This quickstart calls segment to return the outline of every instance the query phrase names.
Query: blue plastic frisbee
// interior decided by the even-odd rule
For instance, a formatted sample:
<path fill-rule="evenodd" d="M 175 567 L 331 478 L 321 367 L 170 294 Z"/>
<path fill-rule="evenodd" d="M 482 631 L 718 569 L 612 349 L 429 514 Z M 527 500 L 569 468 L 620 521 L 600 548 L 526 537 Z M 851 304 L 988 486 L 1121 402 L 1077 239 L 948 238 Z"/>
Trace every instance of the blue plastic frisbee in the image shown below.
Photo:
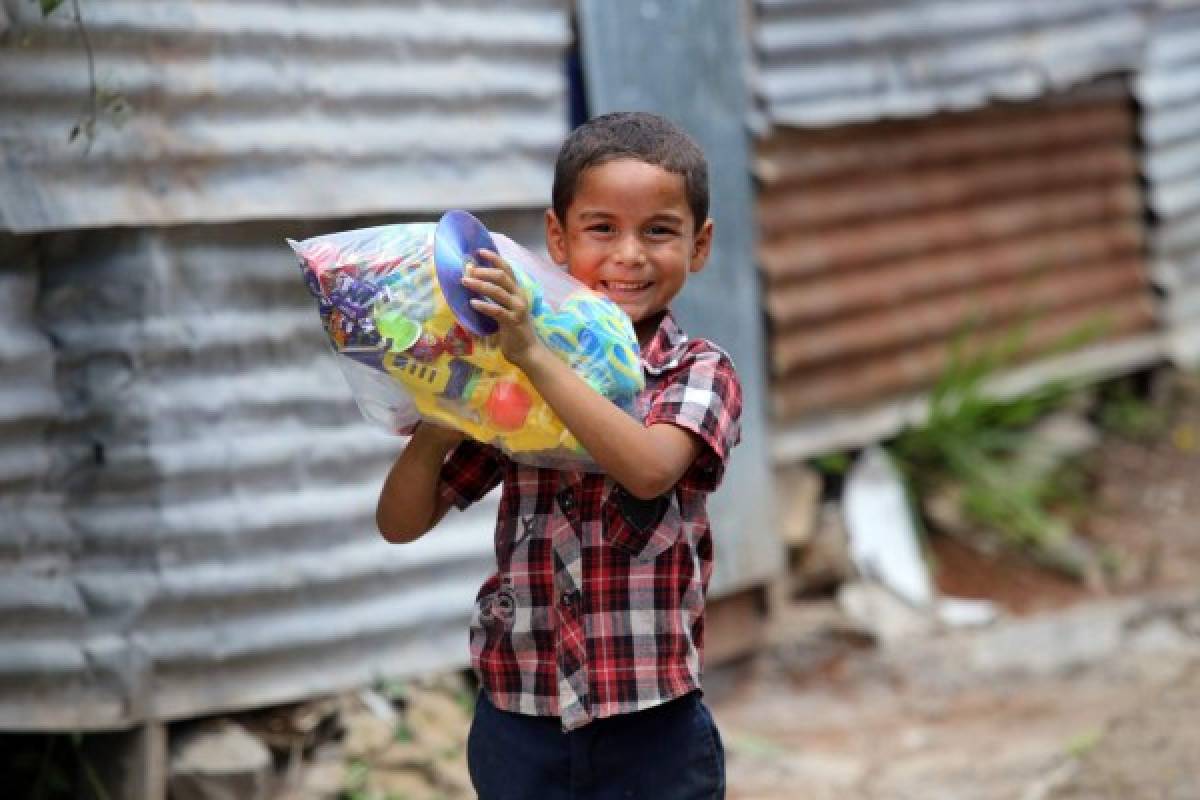
<path fill-rule="evenodd" d="M 470 300 L 479 295 L 466 289 L 462 284 L 463 271 L 467 263 L 475 261 L 477 250 L 487 249 L 497 253 L 497 247 L 485 226 L 470 213 L 460 210 L 449 210 L 440 218 L 434 234 L 434 259 L 439 287 L 455 317 L 467 330 L 478 336 L 488 336 L 499 330 L 496 321 L 479 312 L 470 305 Z"/>

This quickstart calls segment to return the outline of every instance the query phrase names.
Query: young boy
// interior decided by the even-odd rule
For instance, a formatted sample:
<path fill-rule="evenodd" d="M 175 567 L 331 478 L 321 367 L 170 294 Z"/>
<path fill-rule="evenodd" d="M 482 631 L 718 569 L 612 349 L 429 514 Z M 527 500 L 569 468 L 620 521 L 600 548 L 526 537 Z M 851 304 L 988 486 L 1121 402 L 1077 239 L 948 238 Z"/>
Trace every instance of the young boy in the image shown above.
<path fill-rule="evenodd" d="M 472 305 L 499 323 L 498 344 L 562 419 L 604 472 L 579 472 L 521 466 L 495 450 L 433 425 L 421 424 L 385 480 L 377 511 L 377 526 L 390 542 L 411 542 L 436 525 L 452 504 L 462 509 L 503 484 L 495 537 L 497 570 L 480 588 L 469 636 L 472 661 L 482 686 L 468 742 L 469 771 L 481 800 L 573 798 L 723 798 L 724 758 L 720 737 L 700 697 L 705 592 L 712 569 L 713 544 L 704 503 L 721 479 L 728 453 L 738 441 L 741 389 L 730 358 L 710 342 L 686 338 L 667 308 L 690 274 L 703 269 L 711 244 L 706 162 L 698 146 L 670 121 L 648 113 L 616 113 L 593 119 L 570 134 L 556 160 L 552 207 L 545 215 L 548 251 L 575 279 L 615 301 L 632 319 L 641 349 L 646 388 L 638 397 L 636 420 L 590 388 L 537 338 L 510 266 L 497 255 L 484 250 L 463 283 L 480 296 Z"/>

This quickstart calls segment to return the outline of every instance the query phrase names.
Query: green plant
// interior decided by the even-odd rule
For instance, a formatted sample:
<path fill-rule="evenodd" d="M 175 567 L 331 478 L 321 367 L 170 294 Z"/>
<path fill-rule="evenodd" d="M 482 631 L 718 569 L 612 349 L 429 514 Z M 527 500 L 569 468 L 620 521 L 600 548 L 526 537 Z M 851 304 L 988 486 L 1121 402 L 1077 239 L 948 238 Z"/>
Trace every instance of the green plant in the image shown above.
<path fill-rule="evenodd" d="M 132 112 L 132 106 L 122 92 L 100 85 L 97 80 L 95 58 L 89 29 L 84 20 L 79 0 L 69 0 L 75 27 L 84 51 L 88 74 L 88 90 L 84 108 L 79 117 L 68 133 L 68 143 L 83 138 L 84 152 L 88 152 L 95 139 L 97 123 L 104 118 L 115 127 L 120 127 Z M 68 0 L 29 0 L 38 5 L 43 17 L 48 17 L 65 4 Z"/>
<path fill-rule="evenodd" d="M 992 344 L 977 345 L 968 353 L 966 334 L 956 339 L 947 365 L 930 392 L 927 419 L 901 433 L 888 447 L 915 497 L 926 496 L 942 483 L 953 482 L 961 486 L 961 510 L 974 521 L 1001 534 L 1015 545 L 1041 548 L 1067 534 L 1066 523 L 1051 512 L 1052 505 L 1069 496 L 1070 483 L 1065 484 L 1057 473 L 1023 470 L 1016 457 L 1029 441 L 1029 427 L 1041 417 L 1064 404 L 1078 388 L 1069 381 L 1052 381 L 1025 392 L 1005 397 L 988 391 L 987 382 L 1024 350 L 1024 330 L 1020 327 Z M 1091 328 L 1066 336 L 1057 347 L 1068 348 L 1095 334 Z"/>
<path fill-rule="evenodd" d="M 477 701 L 477 692 L 465 688 L 454 693 L 454 700 L 469 718 L 474 715 Z"/>
<path fill-rule="evenodd" d="M 374 690 L 393 703 L 403 703 L 407 702 L 410 692 L 409 682 L 400 678 L 385 676 L 379 676 L 372 683 Z"/>
<path fill-rule="evenodd" d="M 850 457 L 844 453 L 832 453 L 817 456 L 811 459 L 810 464 L 813 469 L 826 476 L 843 476 L 848 470 L 851 463 Z"/>

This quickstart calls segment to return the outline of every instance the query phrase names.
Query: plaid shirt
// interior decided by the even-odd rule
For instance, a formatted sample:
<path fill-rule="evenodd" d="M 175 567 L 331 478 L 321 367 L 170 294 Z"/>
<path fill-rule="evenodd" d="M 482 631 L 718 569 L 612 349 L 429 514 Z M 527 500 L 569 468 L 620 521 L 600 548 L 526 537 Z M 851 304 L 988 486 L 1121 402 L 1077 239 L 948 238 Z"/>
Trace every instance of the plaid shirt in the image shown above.
<path fill-rule="evenodd" d="M 713 546 L 705 499 L 719 484 L 728 454 L 740 437 L 741 389 L 731 359 L 711 342 L 687 338 L 668 311 L 641 358 L 647 386 L 637 399 L 636 410 L 647 426 L 667 422 L 694 433 L 705 447 L 672 491 L 651 501 L 640 501 L 602 473 L 539 468 L 518 464 L 494 449 L 469 440 L 448 456 L 441 473 L 441 496 L 463 509 L 503 483 L 495 536 L 497 570 L 479 589 L 471 624 L 470 645 L 473 666 L 495 707 L 522 714 L 559 716 L 565 731 L 577 728 L 595 719 L 649 708 L 700 687 L 705 595 L 713 564 Z"/>

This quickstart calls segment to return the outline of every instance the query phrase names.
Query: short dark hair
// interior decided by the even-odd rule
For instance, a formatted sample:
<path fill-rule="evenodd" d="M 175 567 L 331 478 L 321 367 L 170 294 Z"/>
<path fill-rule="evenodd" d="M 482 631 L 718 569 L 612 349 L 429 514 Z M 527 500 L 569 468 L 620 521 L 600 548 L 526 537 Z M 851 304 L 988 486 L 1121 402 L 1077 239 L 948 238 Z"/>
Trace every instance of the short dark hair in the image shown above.
<path fill-rule="evenodd" d="M 580 176 L 586 169 L 619 159 L 629 158 L 660 167 L 666 171 L 683 176 L 687 201 L 697 229 L 708 217 L 709 199 L 707 162 L 702 150 L 690 136 L 667 118 L 647 112 L 615 112 L 593 118 L 576 128 L 563 143 L 556 161 L 552 192 L 553 209 L 561 223 L 565 224 L 567 210 L 575 196 Z"/>

